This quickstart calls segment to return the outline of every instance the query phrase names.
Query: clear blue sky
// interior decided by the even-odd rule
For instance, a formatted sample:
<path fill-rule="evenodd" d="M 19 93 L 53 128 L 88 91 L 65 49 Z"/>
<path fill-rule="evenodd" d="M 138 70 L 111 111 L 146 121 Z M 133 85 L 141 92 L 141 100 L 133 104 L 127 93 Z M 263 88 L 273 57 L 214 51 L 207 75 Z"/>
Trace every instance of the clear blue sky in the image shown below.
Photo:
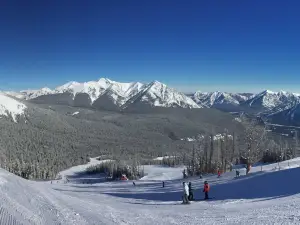
<path fill-rule="evenodd" d="M 262 89 L 300 91 L 300 0 L 249 0 L 245 1 L 239 0 L 187 0 L 113 0 L 109 1 L 95 0 L 53 0 L 49 1 L 35 0 L 2 0 L 0 4 L 0 89 L 15 89 L 36 88 L 47 86 L 51 88 L 72 80 L 81 81 L 96 80 L 102 76 L 119 81 L 147 81 L 158 80 L 183 91 L 200 89 L 206 91 L 214 90 L 237 91 L 256 91 Z"/>

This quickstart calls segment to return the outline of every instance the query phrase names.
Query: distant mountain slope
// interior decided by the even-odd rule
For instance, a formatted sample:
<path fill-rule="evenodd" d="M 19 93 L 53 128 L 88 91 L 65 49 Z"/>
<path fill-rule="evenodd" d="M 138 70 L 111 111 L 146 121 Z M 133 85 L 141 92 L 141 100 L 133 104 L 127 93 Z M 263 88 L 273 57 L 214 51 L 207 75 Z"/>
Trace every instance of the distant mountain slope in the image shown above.
<path fill-rule="evenodd" d="M 266 90 L 253 96 L 245 102 L 244 106 L 246 106 L 250 108 L 256 109 L 260 111 L 269 110 L 284 110 L 294 106 L 296 104 L 300 102 L 300 94 L 293 93 L 282 91 L 278 92 L 268 91 L 270 90 Z"/>
<path fill-rule="evenodd" d="M 146 105 L 152 107 L 171 107 L 194 108 L 202 108 L 190 98 L 184 94 L 177 91 L 157 81 L 152 82 L 148 84 L 143 84 L 138 82 L 122 83 L 110 80 L 106 78 L 102 78 L 97 81 L 93 81 L 82 83 L 74 82 L 76 81 L 69 82 L 52 90 L 48 88 L 44 88 L 40 90 L 33 90 L 23 91 L 18 94 L 13 92 L 8 92 L 8 94 L 24 99 L 33 101 L 38 103 L 63 104 L 74 106 L 94 107 L 99 109 L 118 110 L 127 107 L 131 104 L 137 104 Z"/>
<path fill-rule="evenodd" d="M 278 124 L 290 126 L 300 126 L 300 104 L 297 104 L 291 108 L 281 111 L 271 114 L 267 116 L 267 121 L 270 123 L 274 124 Z"/>
<path fill-rule="evenodd" d="M 118 111 L 131 108 L 132 109 L 143 108 L 149 110 L 154 107 L 179 108 L 186 108 L 190 109 L 199 108 L 214 108 L 222 111 L 243 113 L 244 112 L 250 115 L 259 116 L 265 121 L 268 116 L 275 113 L 279 113 L 276 118 L 282 116 L 281 120 L 288 120 L 281 111 L 291 109 L 298 104 L 300 104 L 300 94 L 283 91 L 275 92 L 268 90 L 263 91 L 257 94 L 247 93 L 233 93 L 216 91 L 214 92 L 202 92 L 198 91 L 194 93 L 185 94 L 169 87 L 165 84 L 155 81 L 145 84 L 138 82 L 130 82 L 126 83 L 118 82 L 105 78 L 102 78 L 96 81 L 90 81 L 81 83 L 74 81 L 69 82 L 52 90 L 46 87 L 39 90 L 30 90 L 18 92 L 8 91 L 4 93 L 8 96 L 37 103 L 54 104 L 59 104 L 71 106 Z M 290 120 L 291 125 L 297 121 L 297 119 Z"/>
<path fill-rule="evenodd" d="M 16 121 L 17 123 L 17 117 L 21 115 L 24 115 L 26 108 L 27 108 L 26 105 L 8 96 L 4 93 L 0 92 L 0 115 L 3 115 L 7 117 L 11 117 L 15 123 Z"/>
<path fill-rule="evenodd" d="M 235 111 L 239 109 L 241 103 L 245 102 L 248 98 L 246 95 L 240 94 L 235 94 L 224 92 L 218 92 L 220 91 L 214 92 L 202 92 L 198 91 L 191 95 L 190 96 L 197 104 L 207 106 L 205 107 L 212 108 L 216 108 L 225 111 Z"/>

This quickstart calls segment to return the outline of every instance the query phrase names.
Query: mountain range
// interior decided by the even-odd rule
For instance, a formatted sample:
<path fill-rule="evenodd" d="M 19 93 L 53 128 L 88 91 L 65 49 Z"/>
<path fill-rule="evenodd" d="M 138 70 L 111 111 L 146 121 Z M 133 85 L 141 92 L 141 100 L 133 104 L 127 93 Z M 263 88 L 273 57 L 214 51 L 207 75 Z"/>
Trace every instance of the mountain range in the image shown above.
<path fill-rule="evenodd" d="M 162 83 L 155 81 L 145 84 L 138 82 L 125 83 L 117 82 L 106 78 L 102 78 L 97 81 L 92 81 L 81 83 L 73 81 L 65 84 L 54 89 L 47 88 L 47 87 L 37 90 L 26 90 L 18 92 L 2 92 L 1 96 L 6 97 L 6 100 L 0 99 L 2 114 L 12 111 L 12 115 L 22 114 L 26 107 L 23 103 L 16 103 L 18 99 L 37 103 L 54 104 L 59 104 L 109 110 L 123 110 L 133 108 L 147 108 L 158 107 L 181 108 L 215 108 L 222 111 L 233 112 L 243 112 L 250 113 L 254 115 L 260 115 L 265 121 L 275 123 L 283 123 L 286 125 L 293 125 L 298 124 L 298 116 L 294 116 L 300 114 L 300 94 L 283 91 L 275 92 L 268 90 L 263 91 L 257 94 L 251 93 L 232 93 L 216 91 L 214 92 L 197 92 L 189 94 L 182 93 Z M 19 111 L 13 110 L 6 106 L 7 98 L 14 97 L 13 101 Z"/>

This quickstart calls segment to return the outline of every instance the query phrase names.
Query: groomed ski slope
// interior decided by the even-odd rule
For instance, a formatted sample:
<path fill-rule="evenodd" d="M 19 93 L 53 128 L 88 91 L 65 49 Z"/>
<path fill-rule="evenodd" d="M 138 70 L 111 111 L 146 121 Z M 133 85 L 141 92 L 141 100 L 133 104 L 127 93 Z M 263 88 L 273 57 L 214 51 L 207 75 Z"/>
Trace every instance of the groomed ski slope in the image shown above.
<path fill-rule="evenodd" d="M 95 176 L 85 177 L 78 173 L 85 169 L 87 165 L 78 166 L 62 172 L 63 180 L 50 182 L 39 182 L 27 181 L 4 170 L 0 169 L 0 224 L 14 225 L 25 224 L 72 224 L 76 225 L 95 224 L 144 224 L 226 224 L 300 224 L 300 183 L 299 179 L 300 173 L 300 158 L 286 162 L 280 163 L 280 171 L 277 164 L 273 164 L 254 167 L 248 176 L 243 176 L 245 171 L 241 171 L 241 178 L 234 179 L 235 172 L 224 173 L 220 179 L 215 174 L 204 178 L 212 185 L 210 194 L 214 199 L 207 201 L 196 201 L 189 205 L 181 205 L 182 187 L 181 168 L 169 168 L 157 166 L 145 166 L 146 176 L 133 186 L 131 181 L 125 182 L 104 182 L 103 176 Z M 203 199 L 202 187 L 204 179 L 193 178 L 185 180 L 193 182 L 195 199 Z M 91 164 L 102 163 L 92 159 Z M 162 180 L 165 180 L 165 188 L 162 188 Z M 70 183 L 64 183 L 67 178 Z"/>

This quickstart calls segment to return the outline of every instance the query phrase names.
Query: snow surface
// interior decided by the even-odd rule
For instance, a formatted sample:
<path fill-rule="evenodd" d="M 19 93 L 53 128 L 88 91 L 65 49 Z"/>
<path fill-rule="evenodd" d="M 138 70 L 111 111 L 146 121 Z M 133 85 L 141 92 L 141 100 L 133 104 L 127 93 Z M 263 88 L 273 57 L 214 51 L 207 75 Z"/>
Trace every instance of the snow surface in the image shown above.
<path fill-rule="evenodd" d="M 78 110 L 77 112 L 72 113 L 72 116 L 79 114 Z"/>
<path fill-rule="evenodd" d="M 0 115 L 3 115 L 8 117 L 11 116 L 15 123 L 16 122 L 18 121 L 16 119 L 18 115 L 23 115 L 26 108 L 25 104 L 22 103 L 10 97 L 4 93 L 0 93 Z"/>
<path fill-rule="evenodd" d="M 211 184 L 210 196 L 215 198 L 208 201 L 196 201 L 189 205 L 181 205 L 182 185 L 182 171 L 183 167 L 173 168 L 158 166 L 143 166 L 147 174 L 142 180 L 135 181 L 136 187 L 129 181 L 107 182 L 95 179 L 87 183 L 89 177 L 84 178 L 81 172 L 91 165 L 102 163 L 94 158 L 89 164 L 77 166 L 61 172 L 64 177 L 68 177 L 70 183 L 65 183 L 64 180 L 41 182 L 27 181 L 0 168 L 0 224 L 14 225 L 57 224 L 75 225 L 98 224 L 177 224 L 300 224 L 300 182 L 297 178 L 300 174 L 300 157 L 279 164 L 255 165 L 246 177 L 242 169 L 240 178 L 235 178 L 235 171 L 222 174 L 220 179 L 215 175 L 208 175 L 201 179 L 196 177 L 185 179 L 186 182 L 192 181 L 195 199 L 203 198 L 202 188 L 205 179 Z M 165 188 L 162 187 L 162 181 L 165 181 Z"/>

